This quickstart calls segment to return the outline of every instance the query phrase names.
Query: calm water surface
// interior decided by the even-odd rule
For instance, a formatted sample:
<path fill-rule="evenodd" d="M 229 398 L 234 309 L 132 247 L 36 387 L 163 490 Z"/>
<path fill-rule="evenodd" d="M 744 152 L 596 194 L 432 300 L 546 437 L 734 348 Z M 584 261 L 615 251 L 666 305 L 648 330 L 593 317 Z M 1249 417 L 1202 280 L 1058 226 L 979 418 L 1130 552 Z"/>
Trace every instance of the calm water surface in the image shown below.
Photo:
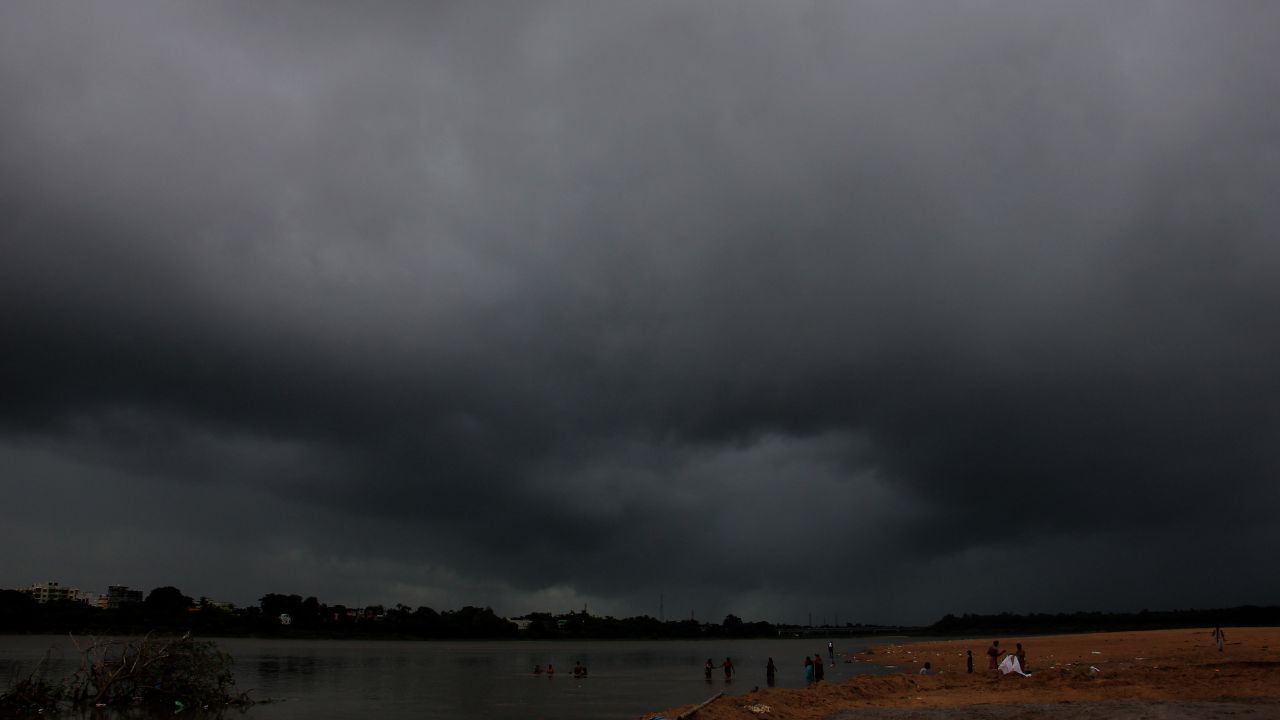
<path fill-rule="evenodd" d="M 826 639 L 784 639 L 708 641 L 459 642 L 231 639 L 215 641 L 235 658 L 238 688 L 253 690 L 253 697 L 282 701 L 254 706 L 244 713 L 228 712 L 225 717 L 252 720 L 351 718 L 376 715 L 380 720 L 501 718 L 578 720 L 633 719 L 674 706 L 701 701 L 721 691 L 737 696 L 765 684 L 764 666 L 771 656 L 779 668 L 777 686 L 803 686 L 803 657 L 820 652 L 826 657 Z M 79 659 L 66 636 L 0 636 L 0 683 L 30 670 L 52 647 L 50 676 L 58 677 L 75 669 Z M 734 681 L 726 683 L 719 669 L 708 684 L 701 668 L 709 656 L 719 664 L 727 654 L 738 670 Z M 839 663 L 826 669 L 828 681 L 882 670 L 868 665 Z M 889 639 L 835 639 L 837 653 L 889 641 Z M 558 669 L 554 676 L 533 676 L 532 667 L 551 663 Z M 574 661 L 582 661 L 591 671 L 587 679 L 572 678 Z"/>

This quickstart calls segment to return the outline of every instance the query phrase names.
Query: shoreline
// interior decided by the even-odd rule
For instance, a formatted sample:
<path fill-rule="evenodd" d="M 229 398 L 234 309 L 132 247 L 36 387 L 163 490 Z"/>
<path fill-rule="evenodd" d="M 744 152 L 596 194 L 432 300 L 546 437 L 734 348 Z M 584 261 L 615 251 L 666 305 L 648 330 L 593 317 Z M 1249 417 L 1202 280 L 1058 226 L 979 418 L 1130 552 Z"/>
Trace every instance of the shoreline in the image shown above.
<path fill-rule="evenodd" d="M 691 716 L 699 720 L 725 720 L 751 717 L 784 720 L 854 720 L 858 718 L 939 717 L 997 718 L 1023 716 L 1034 707 L 1038 718 L 1128 716 L 1203 717 L 1207 707 L 1225 717 L 1254 708 L 1280 712 L 1280 628 L 1224 628 L 1228 642 L 1219 654 L 1207 628 L 1039 636 L 1001 637 L 1001 647 L 1024 641 L 1031 677 L 1003 676 L 987 669 L 985 652 L 992 639 L 925 640 L 887 645 L 845 655 L 845 662 L 870 663 L 899 672 L 860 676 L 838 683 L 822 683 L 803 689 L 768 688 L 715 701 Z M 658 715 L 671 720 L 692 709 L 693 704 L 643 716 L 646 720 Z M 975 672 L 965 672 L 965 649 L 974 652 Z M 926 660 L 933 665 L 934 674 L 917 674 Z"/>

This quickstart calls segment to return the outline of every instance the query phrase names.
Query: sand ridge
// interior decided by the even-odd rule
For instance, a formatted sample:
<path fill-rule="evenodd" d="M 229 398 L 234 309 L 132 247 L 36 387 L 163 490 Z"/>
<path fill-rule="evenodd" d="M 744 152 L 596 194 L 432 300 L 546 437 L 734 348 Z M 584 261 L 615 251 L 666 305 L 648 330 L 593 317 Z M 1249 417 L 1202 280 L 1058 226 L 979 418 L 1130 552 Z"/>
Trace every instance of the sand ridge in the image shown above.
<path fill-rule="evenodd" d="M 1000 717 L 1000 706 L 1032 706 L 1119 703 L 1128 715 L 1147 704 L 1173 718 L 1186 703 L 1218 703 L 1225 714 L 1233 714 L 1226 707 L 1257 702 L 1268 716 L 1280 707 L 1272 702 L 1280 697 L 1280 628 L 1227 628 L 1224 652 L 1219 653 L 1207 628 L 1152 631 L 1000 638 L 1001 646 L 1013 651 L 1015 642 L 1023 642 L 1031 677 L 1003 676 L 986 668 L 989 638 L 921 642 L 884 646 L 846 656 L 846 661 L 872 663 L 902 671 L 886 675 L 864 675 L 839 683 L 821 683 L 806 689 L 768 688 L 740 696 L 724 697 L 697 712 L 697 720 L 725 720 L 731 718 L 770 718 L 776 720 L 825 720 L 830 718 L 903 717 L 915 715 L 883 714 L 878 710 L 897 708 L 921 710 L 920 717 Z M 965 673 L 965 649 L 974 652 L 975 673 Z M 644 716 L 662 715 L 670 720 L 693 705 Z M 936 674 L 924 676 L 917 674 L 925 661 L 931 663 Z M 951 713 L 933 714 L 928 710 L 951 708 Z M 962 706 L 973 710 L 962 714 L 954 712 Z M 1043 712 L 1044 717 L 1065 716 Z"/>

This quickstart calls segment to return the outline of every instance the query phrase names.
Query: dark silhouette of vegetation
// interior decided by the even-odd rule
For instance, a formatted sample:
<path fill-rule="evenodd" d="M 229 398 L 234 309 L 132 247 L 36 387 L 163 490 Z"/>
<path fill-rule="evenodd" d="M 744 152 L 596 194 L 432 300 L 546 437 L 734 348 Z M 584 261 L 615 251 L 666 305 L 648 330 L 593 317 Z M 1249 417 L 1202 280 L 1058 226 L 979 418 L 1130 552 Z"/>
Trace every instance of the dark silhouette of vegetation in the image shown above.
<path fill-rule="evenodd" d="M 194 601 L 176 588 L 169 586 L 153 589 L 142 603 L 122 604 L 117 608 L 101 609 L 78 602 L 36 603 L 28 593 L 0 589 L 0 633 L 63 633 L 109 635 L 139 635 L 154 632 L 211 636 L 404 638 L 409 639 L 599 639 L 732 638 L 817 635 L 866 636 L 881 634 L 1016 634 L 1148 629 L 1182 627 L 1280 625 L 1280 607 L 1246 606 L 1228 609 L 1117 613 L 950 615 L 925 628 L 854 624 L 819 628 L 746 621 L 731 613 L 719 623 L 705 623 L 692 619 L 662 621 L 649 616 L 620 618 L 591 615 L 587 612 L 533 613 L 510 621 L 496 615 L 491 608 L 467 606 L 451 612 L 407 605 L 350 607 L 292 594 L 269 593 L 260 598 L 257 606 L 241 607 L 212 603 L 206 597 Z"/>
<path fill-rule="evenodd" d="M 28 676 L 15 681 L 11 687 L 0 695 L 0 713 L 55 713 L 65 709 L 86 710 L 90 708 L 148 708 L 174 714 L 187 708 L 218 708 L 253 704 L 246 694 L 235 692 L 231 658 L 211 642 L 194 640 L 187 635 L 161 640 L 148 636 L 132 641 L 94 641 L 81 649 L 81 668 L 70 677 L 51 681 L 43 675 L 43 663 Z"/>
<path fill-rule="evenodd" d="M 194 601 L 176 588 L 169 586 L 153 589 L 142 603 L 122 604 L 117 608 L 101 609 L 78 602 L 58 602 L 39 605 L 28 595 L 18 591 L 0 591 L 0 633 L 57 633 L 133 635 L 151 632 L 189 632 L 203 636 L 347 637 L 446 639 L 553 638 L 578 639 L 749 637 L 776 636 L 780 627 L 764 622 L 746 622 L 731 613 L 721 624 L 703 623 L 690 619 L 664 622 L 648 616 L 621 618 L 594 616 L 584 611 L 561 614 L 535 613 L 519 619 L 519 624 L 497 616 L 492 609 L 468 606 L 452 611 L 440 611 L 427 607 L 411 608 L 405 605 L 352 607 L 322 603 L 317 598 L 271 592 L 261 597 L 256 607 L 240 608 L 212 603 L 205 598 Z"/>
<path fill-rule="evenodd" d="M 322 603 L 314 597 L 269 593 L 261 598 L 258 606 L 241 608 L 209 602 L 205 597 L 196 602 L 172 586 L 153 589 L 142 603 L 124 604 L 117 608 L 101 609 L 79 602 L 64 601 L 38 604 L 23 591 L 0 590 L 0 633 L 60 633 L 114 635 L 139 635 L 153 632 L 192 633 L 203 636 L 369 637 L 485 639 L 518 637 L 517 625 L 496 615 L 490 608 L 464 607 L 454 611 L 439 612 L 426 606 L 413 609 L 400 604 L 388 610 L 380 604 L 357 608 Z"/>
<path fill-rule="evenodd" d="M 182 621 L 194 604 L 192 599 L 182 594 L 177 588 L 170 586 L 153 589 L 144 600 L 144 609 L 147 616 L 153 620 L 163 620 Z"/>
<path fill-rule="evenodd" d="M 1223 626 L 1280 626 L 1280 606 L 1241 606 L 1227 609 L 1197 609 L 1162 611 L 1143 610 L 1137 613 L 1082 612 L 1053 614 L 1043 614 L 947 615 L 926 629 L 929 634 L 952 635 L 983 634 L 1067 633 Z"/>

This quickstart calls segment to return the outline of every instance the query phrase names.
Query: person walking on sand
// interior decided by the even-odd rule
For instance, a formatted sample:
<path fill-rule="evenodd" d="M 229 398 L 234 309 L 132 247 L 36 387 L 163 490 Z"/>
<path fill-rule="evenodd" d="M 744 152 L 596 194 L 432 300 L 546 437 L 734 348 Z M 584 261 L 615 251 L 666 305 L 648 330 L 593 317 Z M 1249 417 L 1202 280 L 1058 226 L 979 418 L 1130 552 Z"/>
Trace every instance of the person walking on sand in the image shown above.
<path fill-rule="evenodd" d="M 824 667 L 820 652 L 814 656 L 813 669 L 814 667 L 814 676 L 815 682 L 824 680 Z"/>
<path fill-rule="evenodd" d="M 766 667 L 766 678 L 768 686 L 774 686 L 776 682 L 776 666 L 772 657 L 769 656 Z"/>
<path fill-rule="evenodd" d="M 1225 637 L 1225 634 L 1220 626 L 1215 626 L 1213 633 L 1213 638 L 1216 642 L 1218 651 L 1223 653 Z"/>
<path fill-rule="evenodd" d="M 971 648 L 965 652 L 967 653 L 966 659 L 967 673 L 972 674 L 974 671 L 974 661 L 972 652 Z"/>
<path fill-rule="evenodd" d="M 997 670 L 999 657 L 1005 653 L 1005 651 L 999 648 L 999 641 L 995 640 L 987 651 L 987 655 L 989 656 L 989 670 Z"/>
<path fill-rule="evenodd" d="M 1025 673 L 1029 672 L 1029 671 L 1026 665 L 1026 657 L 1025 652 L 1021 643 L 1016 643 L 1016 651 L 1014 655 L 1022 672 Z"/>

